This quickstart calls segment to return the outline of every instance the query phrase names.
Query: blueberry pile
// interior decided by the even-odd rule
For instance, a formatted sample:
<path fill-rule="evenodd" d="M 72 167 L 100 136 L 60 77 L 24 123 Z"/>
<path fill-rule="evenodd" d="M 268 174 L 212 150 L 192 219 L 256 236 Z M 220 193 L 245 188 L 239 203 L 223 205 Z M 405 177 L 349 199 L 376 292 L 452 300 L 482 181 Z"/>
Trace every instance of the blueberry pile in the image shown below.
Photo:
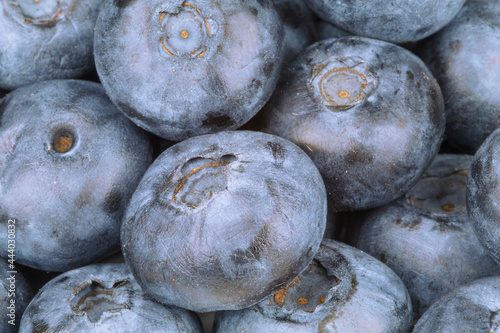
<path fill-rule="evenodd" d="M 500 145 L 500 0 L 239 0 L 0 0 L 0 279 L 0 332 L 50 332 L 323 333 L 500 332 Z"/>

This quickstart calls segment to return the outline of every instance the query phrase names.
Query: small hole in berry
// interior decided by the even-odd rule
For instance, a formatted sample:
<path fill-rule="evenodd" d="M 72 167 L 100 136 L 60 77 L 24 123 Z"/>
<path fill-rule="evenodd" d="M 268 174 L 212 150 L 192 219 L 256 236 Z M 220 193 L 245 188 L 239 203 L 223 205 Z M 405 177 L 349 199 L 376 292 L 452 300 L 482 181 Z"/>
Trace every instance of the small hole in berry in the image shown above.
<path fill-rule="evenodd" d="M 51 145 L 54 151 L 61 154 L 69 152 L 75 145 L 75 136 L 71 131 L 67 130 L 59 130 L 55 132 L 55 134 L 52 139 Z"/>

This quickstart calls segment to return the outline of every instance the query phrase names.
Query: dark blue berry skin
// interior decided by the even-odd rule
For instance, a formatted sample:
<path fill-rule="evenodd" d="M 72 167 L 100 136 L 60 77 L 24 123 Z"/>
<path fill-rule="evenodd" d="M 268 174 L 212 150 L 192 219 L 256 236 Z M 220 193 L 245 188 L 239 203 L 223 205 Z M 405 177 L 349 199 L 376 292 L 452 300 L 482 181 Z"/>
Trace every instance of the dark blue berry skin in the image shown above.
<path fill-rule="evenodd" d="M 197 315 L 186 310 L 174 307 L 167 307 L 150 299 L 141 289 L 125 264 L 96 264 L 72 270 L 60 275 L 47 283 L 36 295 L 26 310 L 22 318 L 19 332 L 23 333 L 34 332 L 92 332 L 101 333 L 118 332 L 125 333 L 146 332 L 157 333 L 164 332 L 199 333 L 203 332 L 200 320 Z"/>
<path fill-rule="evenodd" d="M 262 112 L 267 122 L 266 131 L 286 138 L 300 146 L 313 160 L 323 176 L 329 197 L 329 208 L 335 211 L 348 211 L 372 208 L 385 204 L 399 197 L 409 190 L 429 164 L 439 148 L 445 124 L 444 103 L 438 84 L 421 60 L 407 50 L 393 44 L 361 37 L 347 37 L 320 41 L 308 47 L 284 72 L 275 93 Z"/>
<path fill-rule="evenodd" d="M 384 262 L 400 277 L 407 287 L 412 299 L 415 322 L 427 310 L 430 305 L 442 296 L 465 284 L 479 278 L 494 275 L 500 275 L 500 268 L 484 249 L 474 232 L 472 222 L 467 215 L 466 202 L 466 184 L 472 156 L 468 155 L 452 155 L 444 154 L 438 156 L 412 189 L 403 197 L 381 208 L 366 212 L 362 219 L 362 225 L 356 247 Z"/>
<path fill-rule="evenodd" d="M 498 199 L 500 196 L 500 130 L 497 129 L 484 141 L 474 156 L 472 163 L 467 185 L 467 205 L 468 213 L 472 221 L 476 233 L 480 241 L 500 265 L 500 208 L 498 205 Z"/>
<path fill-rule="evenodd" d="M 0 227 L 6 231 L 8 219 L 16 219 L 16 261 L 21 264 L 46 271 L 64 271 L 87 264 L 119 250 L 120 230 L 121 219 L 131 195 L 151 161 L 152 150 L 149 135 L 127 119 L 109 100 L 100 84 L 86 81 L 72 80 L 55 80 L 42 82 L 20 88 L 8 94 L 0 104 L 1 125 L 0 130 Z M 8 233 L 3 231 L 0 235 L 0 244 L 7 244 Z M 1 248 L 1 256 L 7 256 L 7 248 Z"/>
<path fill-rule="evenodd" d="M 305 0 L 271 0 L 283 23 L 285 48 L 284 55 L 285 62 L 291 61 L 299 53 L 303 51 L 303 49 L 314 42 L 316 33 L 315 24 L 315 16 L 308 7 Z"/>
<path fill-rule="evenodd" d="M 280 73 L 283 54 L 283 31 L 280 18 L 268 0 L 244 0 L 240 1 L 224 0 L 173 1 L 151 0 L 143 1 L 107 0 L 97 20 L 94 46 L 96 67 L 101 81 L 112 101 L 132 120 L 143 128 L 168 140 L 179 141 L 192 136 L 239 128 L 259 111 L 272 94 Z"/>
<path fill-rule="evenodd" d="M 324 240 L 314 260 L 304 272 L 300 275 L 287 287 L 271 295 L 252 307 L 238 311 L 217 311 L 213 333 L 239 332 L 286 333 L 292 332 L 309 333 L 344 332 L 359 333 L 363 332 L 382 333 L 409 332 L 411 325 L 411 302 L 409 294 L 401 280 L 387 266 L 370 256 L 352 247 L 333 240 Z"/>
<path fill-rule="evenodd" d="M 388 1 L 384 0 L 341 0 L 337 1 L 323 0 L 311 0 L 306 3 L 322 19 L 344 30 L 356 35 L 364 36 L 396 43 L 401 43 L 420 40 L 436 32 L 448 24 L 459 11 L 466 0 L 425 0 L 421 1 L 409 0 Z"/>
<path fill-rule="evenodd" d="M 13 333 L 17 332 L 22 315 L 31 300 L 33 296 L 32 289 L 22 273 L 14 264 L 10 264 L 7 259 L 1 258 L 0 261 L 0 318 L 2 318 L 0 325 L 0 331 L 3 333 Z M 15 262 L 15 256 L 13 257 Z"/>
<path fill-rule="evenodd" d="M 194 137 L 172 146 L 162 153 L 149 168 L 130 201 L 122 226 L 122 248 L 124 256 L 138 282 L 146 292 L 159 301 L 199 312 L 246 308 L 290 283 L 309 264 L 319 247 L 326 226 L 326 195 L 324 185 L 317 168 L 302 150 L 287 140 L 265 133 L 246 131 L 233 131 Z"/>
<path fill-rule="evenodd" d="M 428 309 L 417 323 L 412 333 L 437 333 L 460 332 L 475 333 L 498 332 L 500 328 L 500 276 L 495 276 L 476 280 L 470 284 L 459 288 L 443 297 L 436 302 Z"/>
<path fill-rule="evenodd" d="M 340 29 L 329 23 L 319 19 L 316 22 L 316 41 L 320 41 L 324 39 L 337 38 L 351 36 L 353 35 Z"/>
<path fill-rule="evenodd" d="M 78 78 L 89 72 L 94 68 L 93 57 L 93 43 L 94 27 L 102 2 L 98 0 L 45 0 L 41 1 L 25 0 L 0 1 L 0 67 L 0 89 L 13 90 L 18 87 L 44 80 Z"/>
<path fill-rule="evenodd" d="M 500 52 L 500 5 L 499 1 L 476 0 L 468 1 L 454 20 L 442 30 L 427 40 L 421 47 L 421 56 L 434 74 L 441 87 L 446 104 L 446 115 L 447 119 L 446 132 L 446 143 L 453 151 L 474 154 L 482 143 L 500 124 L 500 62 L 497 57 Z"/>

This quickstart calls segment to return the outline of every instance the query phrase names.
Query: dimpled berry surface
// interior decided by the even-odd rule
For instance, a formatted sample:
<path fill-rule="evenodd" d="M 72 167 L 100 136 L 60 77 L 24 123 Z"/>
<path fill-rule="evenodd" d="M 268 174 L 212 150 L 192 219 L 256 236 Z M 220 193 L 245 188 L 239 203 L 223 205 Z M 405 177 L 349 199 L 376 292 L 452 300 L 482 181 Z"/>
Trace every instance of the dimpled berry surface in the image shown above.
<path fill-rule="evenodd" d="M 229 309 L 240 309 L 252 305 L 291 282 L 310 263 L 320 244 L 326 225 L 326 196 L 323 181 L 312 161 L 297 147 L 289 141 L 269 134 L 247 131 L 235 131 L 194 137 L 170 147 L 149 168 L 130 202 L 122 227 L 122 247 L 125 259 L 139 283 L 147 293 L 162 302 L 201 312 Z"/>
<path fill-rule="evenodd" d="M 172 141 L 179 141 L 195 135 L 211 133 L 226 129 L 235 129 L 241 126 L 260 110 L 272 93 L 280 73 L 283 50 L 283 30 L 280 19 L 270 2 L 253 0 L 235 1 L 223 0 L 169 1 L 151 0 L 143 1 L 117 0 L 106 2 L 96 24 L 95 43 L 95 55 L 96 67 L 101 81 L 112 101 L 131 119 L 145 129 Z"/>

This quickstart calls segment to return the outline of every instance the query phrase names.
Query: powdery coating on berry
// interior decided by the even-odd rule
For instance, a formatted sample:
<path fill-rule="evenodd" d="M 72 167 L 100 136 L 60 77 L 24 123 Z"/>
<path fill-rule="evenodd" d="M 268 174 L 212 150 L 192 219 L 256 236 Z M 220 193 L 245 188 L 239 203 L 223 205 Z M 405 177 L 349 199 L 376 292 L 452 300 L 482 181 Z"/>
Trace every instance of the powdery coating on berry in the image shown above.
<path fill-rule="evenodd" d="M 288 139 L 300 146 L 313 160 L 324 178 L 329 198 L 329 208 L 336 211 L 348 211 L 368 209 L 383 205 L 399 197 L 408 191 L 428 165 L 440 146 L 445 124 L 444 104 L 439 86 L 423 62 L 410 52 L 396 45 L 362 37 L 343 37 L 323 40 L 308 47 L 297 57 L 283 73 L 275 93 L 262 112 L 268 131 Z"/>
<path fill-rule="evenodd" d="M 178 56 L 185 57 L 203 57 L 208 49 L 208 39 L 217 32 L 217 23 L 207 17 L 202 16 L 202 13 L 197 6 L 188 2 L 184 2 L 180 11 L 175 13 L 163 12 L 160 15 L 159 21 L 164 32 L 160 37 L 160 41 L 161 49 L 168 55 L 174 57 Z"/>
<path fill-rule="evenodd" d="M 129 199 L 152 159 L 152 150 L 149 135 L 129 121 L 109 100 L 100 84 L 88 81 L 72 80 L 55 80 L 38 83 L 17 89 L 6 96 L 0 103 L 0 174 L 0 215 L 17 219 L 16 240 L 24 245 L 16 248 L 16 260 L 21 264 L 48 271 L 63 271 L 95 261 L 119 249 L 119 231 L 122 217 Z M 7 242 L 8 233 L 0 235 L 1 240 Z M 0 219 L 0 224 L 6 227 L 8 219 Z"/>
<path fill-rule="evenodd" d="M 0 25 L 2 32 L 0 36 L 0 89 L 13 90 L 21 86 L 44 80 L 79 78 L 94 68 L 93 57 L 93 42 L 94 28 L 98 13 L 103 2 L 99 0 L 41 0 L 37 1 L 29 0 L 6 0 L 0 2 Z"/>
<path fill-rule="evenodd" d="M 240 309 L 251 305 L 291 283 L 300 272 L 307 267 L 320 244 L 326 224 L 326 195 L 321 176 L 307 155 L 290 142 L 278 137 L 258 132 L 233 131 L 195 137 L 169 147 L 149 168 L 130 203 L 122 225 L 122 240 L 124 256 L 141 286 L 153 297 L 162 302 L 202 312 L 224 309 Z"/>
<path fill-rule="evenodd" d="M 446 105 L 446 144 L 456 152 L 474 154 L 490 134 L 500 126 L 500 7 L 497 1 L 488 1 L 478 0 L 467 2 L 454 20 L 440 31 L 426 40 L 419 49 L 420 55 L 432 71 L 441 87 Z"/>
<path fill-rule="evenodd" d="M 469 284 L 456 289 L 438 300 L 428 309 L 416 324 L 413 332 L 418 333 L 424 333 L 431 332 L 436 333 L 459 332 L 498 332 L 500 328 L 500 315 L 499 311 L 500 305 L 500 277 L 496 276 L 487 278 L 477 279 Z"/>
<path fill-rule="evenodd" d="M 495 261 L 500 264 L 500 230 L 499 226 L 500 216 L 500 210 L 498 204 L 498 199 L 500 195 L 500 130 L 498 129 L 491 133 L 479 148 L 474 156 L 471 167 L 467 185 L 467 205 L 468 213 L 473 223 L 474 229 L 481 243 L 488 251 Z"/>
<path fill-rule="evenodd" d="M 262 108 L 273 92 L 280 72 L 283 54 L 283 30 L 280 18 L 269 2 L 254 0 L 235 1 L 223 0 L 162 1 L 158 0 L 149 0 L 145 2 L 131 2 L 124 6 L 110 2 L 104 5 L 97 23 L 94 43 L 96 68 L 102 83 L 111 99 L 130 119 L 143 128 L 171 141 L 180 141 L 192 136 L 239 128 Z"/>
<path fill-rule="evenodd" d="M 500 268 L 489 255 L 474 232 L 473 223 L 466 212 L 466 174 L 472 159 L 472 155 L 439 154 L 416 184 L 406 195 L 383 207 L 365 212 L 359 220 L 362 224 L 356 246 L 367 253 L 381 260 L 398 274 L 406 285 L 412 298 L 415 319 L 419 318 L 431 304 L 447 293 L 476 279 L 500 273 Z"/>
<path fill-rule="evenodd" d="M 466 0 L 443 0 L 439 1 L 429 0 L 373 0 L 369 1 L 363 0 L 339 0 L 335 1 L 323 0 L 309 0 L 307 4 L 319 17 L 341 29 L 356 35 L 369 37 L 394 43 L 401 43 L 420 40 L 434 33 L 442 28 L 452 20 L 464 4 Z"/>

